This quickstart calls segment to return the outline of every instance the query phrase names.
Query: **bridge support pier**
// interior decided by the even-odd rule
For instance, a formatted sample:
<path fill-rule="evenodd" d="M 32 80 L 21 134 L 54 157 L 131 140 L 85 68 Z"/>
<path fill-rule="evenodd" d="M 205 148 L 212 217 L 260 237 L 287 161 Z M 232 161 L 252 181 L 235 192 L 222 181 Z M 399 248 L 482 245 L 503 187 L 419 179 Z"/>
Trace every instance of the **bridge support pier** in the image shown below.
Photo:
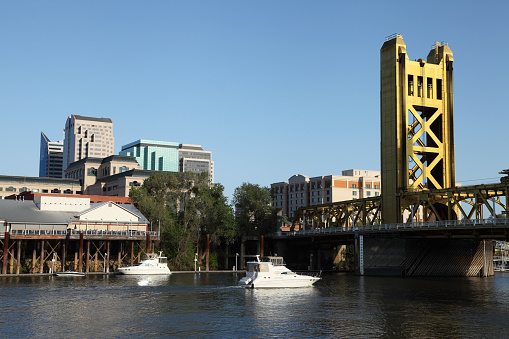
<path fill-rule="evenodd" d="M 494 275 L 493 266 L 493 244 L 491 240 L 469 239 L 388 239 L 364 238 L 362 252 L 360 245 L 360 238 L 356 238 L 355 247 L 355 260 L 356 274 L 361 275 L 396 276 L 456 276 L 460 277 L 485 276 L 490 276 Z M 360 258 L 361 252 L 363 257 L 362 264 Z"/>

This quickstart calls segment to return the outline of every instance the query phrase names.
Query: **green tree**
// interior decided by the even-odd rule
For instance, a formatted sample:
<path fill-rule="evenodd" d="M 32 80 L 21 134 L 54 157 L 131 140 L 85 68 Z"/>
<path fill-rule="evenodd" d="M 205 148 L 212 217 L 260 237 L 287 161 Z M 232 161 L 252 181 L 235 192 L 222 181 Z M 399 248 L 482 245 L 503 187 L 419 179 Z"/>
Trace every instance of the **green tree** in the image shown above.
<path fill-rule="evenodd" d="M 277 210 L 271 206 L 272 200 L 270 194 L 270 190 L 266 187 L 262 187 L 257 184 L 245 183 L 235 189 L 233 197 L 233 202 L 236 212 L 236 219 L 239 229 L 240 235 L 263 235 L 277 231 Z"/>
<path fill-rule="evenodd" d="M 186 172 L 182 173 L 168 172 L 155 172 L 148 178 L 140 188 L 132 188 L 130 195 L 141 212 L 150 220 L 161 224 L 161 236 L 160 247 L 169 257 L 170 265 L 175 269 L 190 269 L 194 264 L 194 254 L 201 240 L 203 241 L 205 232 L 211 233 L 211 241 L 218 245 L 222 236 L 229 242 L 236 234 L 232 208 L 226 203 L 226 199 L 223 194 L 224 187 L 219 184 L 210 185 L 207 173 L 198 174 Z"/>

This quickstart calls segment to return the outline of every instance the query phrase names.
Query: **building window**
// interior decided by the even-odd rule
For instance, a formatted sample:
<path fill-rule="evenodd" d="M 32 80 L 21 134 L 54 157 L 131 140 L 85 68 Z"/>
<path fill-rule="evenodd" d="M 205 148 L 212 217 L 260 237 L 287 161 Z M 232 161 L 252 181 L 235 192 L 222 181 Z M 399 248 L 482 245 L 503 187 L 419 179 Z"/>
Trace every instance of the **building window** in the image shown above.
<path fill-rule="evenodd" d="M 44 189 L 43 188 L 42 193 L 48 193 L 48 189 Z"/>
<path fill-rule="evenodd" d="M 312 203 L 316 202 L 315 201 L 315 198 L 312 198 Z"/>
<path fill-rule="evenodd" d="M 9 187 L 8 188 L 7 186 L 6 191 L 15 192 L 16 190 L 17 189 L 11 186 Z"/>
<path fill-rule="evenodd" d="M 312 196 L 316 195 L 315 194 L 315 192 L 312 192 Z"/>
<path fill-rule="evenodd" d="M 379 189 L 379 185 L 376 185 L 375 183 L 374 187 L 375 189 Z"/>
<path fill-rule="evenodd" d="M 371 187 L 371 185 L 370 184 L 366 184 L 366 188 L 370 189 Z"/>
<path fill-rule="evenodd" d="M 368 191 L 366 192 L 367 196 L 371 196 L 371 191 Z"/>
<path fill-rule="evenodd" d="M 352 191 L 352 195 L 356 196 L 357 194 L 357 192 L 356 191 Z"/>
<path fill-rule="evenodd" d="M 327 197 L 327 202 L 330 202 L 330 197 Z"/>
<path fill-rule="evenodd" d="M 356 184 L 352 184 L 352 188 L 357 188 L 357 185 Z"/>
<path fill-rule="evenodd" d="M 375 196 L 379 196 L 379 192 L 375 192 Z"/>
<path fill-rule="evenodd" d="M 319 196 L 322 194 L 320 193 L 322 192 L 318 191 L 317 194 Z"/>
<path fill-rule="evenodd" d="M 326 193 L 328 195 L 330 195 L 330 190 L 327 190 Z"/>

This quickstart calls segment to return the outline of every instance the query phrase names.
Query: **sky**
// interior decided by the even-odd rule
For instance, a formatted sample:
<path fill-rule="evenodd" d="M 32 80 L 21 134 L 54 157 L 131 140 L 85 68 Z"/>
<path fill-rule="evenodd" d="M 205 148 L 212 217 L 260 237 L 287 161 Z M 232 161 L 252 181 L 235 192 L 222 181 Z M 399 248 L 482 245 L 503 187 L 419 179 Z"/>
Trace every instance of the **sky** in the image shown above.
<path fill-rule="evenodd" d="M 41 130 L 53 141 L 62 140 L 65 121 L 70 114 L 111 118 L 114 124 L 115 154 L 126 144 L 139 139 L 158 140 L 200 145 L 212 154 L 215 165 L 215 181 L 222 184 L 228 197 L 244 182 L 268 186 L 297 174 L 316 176 L 338 174 L 347 169 L 380 170 L 380 49 L 386 37 L 395 33 L 403 34 L 410 60 L 426 58 L 435 41 L 447 42 L 454 55 L 454 119 L 457 181 L 465 185 L 498 182 L 501 170 L 509 168 L 508 146 L 509 38 L 509 1 L 333 1 L 329 0 L 249 1 L 129 1 L 41 1 L 0 1 L 0 175 L 38 176 Z"/>

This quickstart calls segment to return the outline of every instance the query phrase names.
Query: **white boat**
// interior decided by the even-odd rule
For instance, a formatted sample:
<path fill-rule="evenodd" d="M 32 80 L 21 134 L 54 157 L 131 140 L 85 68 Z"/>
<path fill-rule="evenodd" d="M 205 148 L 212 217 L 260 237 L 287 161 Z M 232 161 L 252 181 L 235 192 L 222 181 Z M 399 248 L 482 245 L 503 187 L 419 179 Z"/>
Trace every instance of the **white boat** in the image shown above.
<path fill-rule="evenodd" d="M 57 272 L 55 274 L 56 276 L 73 277 L 82 277 L 86 276 L 86 273 L 82 272 L 72 271 L 67 270 L 69 271 Z"/>
<path fill-rule="evenodd" d="M 127 275 L 167 275 L 171 274 L 170 270 L 167 264 L 167 257 L 162 256 L 162 252 L 159 252 L 159 254 L 152 253 L 150 254 L 146 254 L 144 258 L 137 264 L 133 266 L 121 267 L 116 270 L 120 273 Z"/>
<path fill-rule="evenodd" d="M 246 276 L 239 280 L 238 285 L 250 288 L 282 288 L 305 287 L 309 287 L 322 278 L 318 276 L 314 276 L 294 273 L 285 266 L 284 258 L 280 257 L 263 257 L 262 259 L 258 256 L 256 256 L 257 261 L 247 262 L 248 268 L 246 274 Z"/>

